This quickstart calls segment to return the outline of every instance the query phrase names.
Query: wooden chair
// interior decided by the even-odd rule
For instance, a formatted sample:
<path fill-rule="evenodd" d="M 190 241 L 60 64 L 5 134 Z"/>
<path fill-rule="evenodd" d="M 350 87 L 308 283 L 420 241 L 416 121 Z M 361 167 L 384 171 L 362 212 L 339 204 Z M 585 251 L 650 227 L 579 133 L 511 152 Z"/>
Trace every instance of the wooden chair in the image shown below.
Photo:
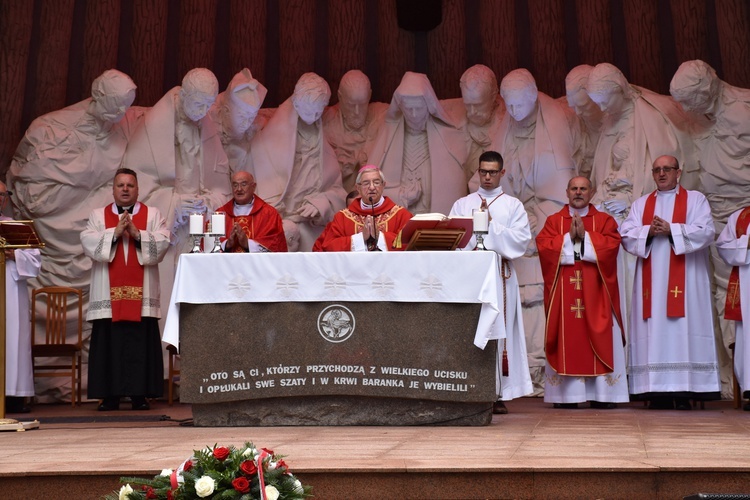
<path fill-rule="evenodd" d="M 31 331 L 33 371 L 35 377 L 58 377 L 69 376 L 71 380 L 71 401 L 72 407 L 81 402 L 81 367 L 82 345 L 82 293 L 80 289 L 54 286 L 34 289 L 31 296 L 32 310 Z M 74 344 L 69 341 L 67 335 L 68 331 L 67 324 L 68 300 L 71 295 L 77 299 L 77 339 Z M 44 343 L 36 344 L 36 310 L 38 297 L 46 304 L 45 339 Z M 37 365 L 36 358 L 70 358 L 70 363 L 65 363 L 61 360 L 52 364 Z"/>
<path fill-rule="evenodd" d="M 175 381 L 179 378 L 180 370 L 177 366 L 179 359 L 179 353 L 176 347 L 170 344 L 168 344 L 166 348 L 169 354 L 168 363 L 168 405 L 172 406 L 173 404 Z"/>

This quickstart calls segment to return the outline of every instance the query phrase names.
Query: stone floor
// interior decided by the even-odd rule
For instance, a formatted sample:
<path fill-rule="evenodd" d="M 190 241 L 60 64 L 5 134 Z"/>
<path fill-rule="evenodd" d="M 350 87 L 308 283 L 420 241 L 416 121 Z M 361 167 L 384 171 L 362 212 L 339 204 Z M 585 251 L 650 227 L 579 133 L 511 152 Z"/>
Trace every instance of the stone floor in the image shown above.
<path fill-rule="evenodd" d="M 191 451 L 209 445 L 240 445 L 247 440 L 285 455 L 291 469 L 312 487 L 317 498 L 681 498 L 696 493 L 750 493 L 750 413 L 735 409 L 730 401 L 707 403 L 705 410 L 681 411 L 650 411 L 639 403 L 630 403 L 613 410 L 557 410 L 535 397 L 508 402 L 509 414 L 495 416 L 487 427 L 261 427 L 203 428 L 181 425 L 180 420 L 191 418 L 190 406 L 156 401 L 148 412 L 95 412 L 95 402 L 73 408 L 68 405 L 37 405 L 29 415 L 8 415 L 23 420 L 39 419 L 39 430 L 0 433 L 0 489 L 2 498 L 50 498 L 44 491 L 65 489 L 65 498 L 97 498 L 119 487 L 117 478 L 122 475 L 150 476 L 164 468 L 174 468 L 191 455 Z"/>

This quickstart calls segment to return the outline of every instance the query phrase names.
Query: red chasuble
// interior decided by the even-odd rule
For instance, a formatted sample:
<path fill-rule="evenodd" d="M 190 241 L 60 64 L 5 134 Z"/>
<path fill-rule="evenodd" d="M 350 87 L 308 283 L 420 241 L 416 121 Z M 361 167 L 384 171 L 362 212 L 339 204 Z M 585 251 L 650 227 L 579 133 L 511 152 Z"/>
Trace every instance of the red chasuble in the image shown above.
<path fill-rule="evenodd" d="M 742 321 L 742 314 L 740 302 L 740 291 L 739 270 L 739 266 L 733 266 L 730 275 L 727 287 L 727 293 L 725 305 L 725 319 L 729 320 Z M 750 207 L 746 207 L 740 214 L 737 220 L 735 232 L 737 238 L 745 235 L 750 224 Z"/>
<path fill-rule="evenodd" d="M 113 322 L 124 321 L 141 321 L 141 315 L 143 292 L 144 270 L 138 260 L 134 239 L 129 241 L 127 259 L 125 259 L 124 240 L 130 236 L 123 233 L 116 243 L 115 257 L 109 265 L 110 296 Z M 140 230 L 145 230 L 147 226 L 148 214 L 148 207 L 142 203 L 137 214 L 131 215 L 134 225 Z M 104 209 L 106 228 L 116 227 L 121 216 L 113 212 L 110 205 Z"/>
<path fill-rule="evenodd" d="M 240 225 L 249 239 L 255 241 L 271 252 L 287 252 L 287 245 L 281 218 L 278 212 L 255 194 L 252 209 L 250 214 L 246 216 L 238 216 L 234 214 L 234 200 L 230 201 L 216 211 L 226 213 L 225 224 L 225 235 L 230 234 L 235 222 Z M 230 251 L 234 253 L 243 253 L 244 249 L 237 245 Z M 226 237 L 222 237 L 222 241 L 226 241 Z"/>
<path fill-rule="evenodd" d="M 549 217 L 536 239 L 545 285 L 545 307 L 547 314 L 545 333 L 545 350 L 548 362 L 559 374 L 571 376 L 596 376 L 612 372 L 614 367 L 613 340 L 613 315 L 622 330 L 617 277 L 617 257 L 620 246 L 620 237 L 615 220 L 608 215 L 598 211 L 590 204 L 588 214 L 582 218 L 587 235 L 596 252 L 597 262 L 579 260 L 573 265 L 560 265 L 565 235 L 569 234 L 572 218 L 567 204 L 561 211 Z"/>
<path fill-rule="evenodd" d="M 351 251 L 351 236 L 363 231 L 365 217 L 372 214 L 372 210 L 362 210 L 359 197 L 345 209 L 338 212 L 331 223 L 327 225 L 325 229 L 314 245 L 313 251 Z M 400 241 L 398 237 L 403 226 L 412 218 L 412 214 L 406 209 L 397 205 L 389 197 L 384 197 L 384 202 L 374 210 L 376 223 L 379 230 L 384 235 L 389 250 L 400 250 Z"/>

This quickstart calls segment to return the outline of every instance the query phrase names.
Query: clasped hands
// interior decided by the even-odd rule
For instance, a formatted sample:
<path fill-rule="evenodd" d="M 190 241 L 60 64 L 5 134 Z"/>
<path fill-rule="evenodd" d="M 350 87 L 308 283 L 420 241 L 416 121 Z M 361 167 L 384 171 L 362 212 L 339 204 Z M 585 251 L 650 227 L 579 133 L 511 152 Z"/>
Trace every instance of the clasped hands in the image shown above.
<path fill-rule="evenodd" d="M 140 232 L 133 222 L 130 214 L 126 209 L 120 216 L 119 222 L 115 228 L 114 235 L 115 239 L 119 239 L 123 233 L 127 233 L 130 237 L 136 241 L 140 241 Z"/>
<path fill-rule="evenodd" d="M 247 251 L 248 249 L 248 237 L 240 225 L 235 222 L 227 238 L 226 245 L 227 248 L 233 248 L 238 245 L 242 248 Z"/>
<path fill-rule="evenodd" d="M 569 231 L 570 237 L 572 242 L 579 241 L 583 241 L 585 235 L 585 231 L 584 224 L 581 218 L 577 213 L 572 216 L 572 221 L 571 226 Z"/>
<path fill-rule="evenodd" d="M 655 215 L 649 228 L 649 236 L 669 236 L 671 233 L 670 223 L 663 219 Z"/>
<path fill-rule="evenodd" d="M 379 238 L 379 232 L 373 216 L 369 215 L 365 217 L 363 229 L 361 234 L 363 235 L 364 242 L 367 243 L 371 236 L 376 242 Z"/>

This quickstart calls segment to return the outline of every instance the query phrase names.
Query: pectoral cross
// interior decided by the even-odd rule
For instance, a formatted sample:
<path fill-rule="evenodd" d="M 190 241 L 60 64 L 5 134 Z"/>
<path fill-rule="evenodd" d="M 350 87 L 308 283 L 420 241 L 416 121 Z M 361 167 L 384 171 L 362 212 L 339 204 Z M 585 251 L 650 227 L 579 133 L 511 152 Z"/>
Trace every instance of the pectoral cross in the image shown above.
<path fill-rule="evenodd" d="M 728 295 L 728 299 L 730 304 L 732 308 L 736 308 L 739 301 L 739 282 L 736 281 L 729 284 L 728 291 L 727 290 Z"/>
<path fill-rule="evenodd" d="M 677 295 L 684 292 L 680 291 L 678 287 L 676 285 L 673 291 L 671 289 L 669 293 L 673 293 L 674 294 L 674 298 L 676 298 L 679 296 Z"/>
<path fill-rule="evenodd" d="M 576 270 L 574 271 L 575 277 L 571 276 L 569 279 L 569 283 L 574 284 L 574 289 L 577 290 L 581 290 L 582 288 L 582 278 L 581 274 L 582 274 L 581 270 Z"/>
<path fill-rule="evenodd" d="M 577 298 L 575 303 L 576 304 L 571 306 L 571 312 L 575 312 L 575 318 L 579 319 L 582 318 L 582 313 L 585 309 L 580 298 Z"/>

